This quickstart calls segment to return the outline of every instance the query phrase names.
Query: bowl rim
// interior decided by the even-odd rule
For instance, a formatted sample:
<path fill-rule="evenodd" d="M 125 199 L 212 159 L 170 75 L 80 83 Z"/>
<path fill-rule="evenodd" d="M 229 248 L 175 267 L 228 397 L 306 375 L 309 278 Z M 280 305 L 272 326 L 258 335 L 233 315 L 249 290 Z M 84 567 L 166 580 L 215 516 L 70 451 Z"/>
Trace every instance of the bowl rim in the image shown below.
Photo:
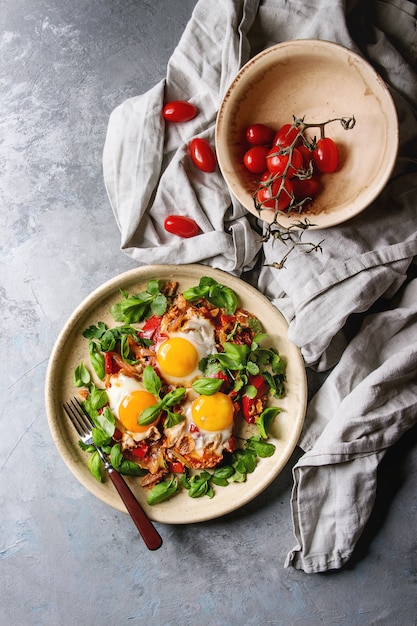
<path fill-rule="evenodd" d="M 225 111 L 232 98 L 232 94 L 242 78 L 256 71 L 258 63 L 266 57 L 273 56 L 286 50 L 306 48 L 325 49 L 333 49 L 341 58 L 355 60 L 374 80 L 384 100 L 387 112 L 386 116 L 391 122 L 387 127 L 387 141 L 389 146 L 381 166 L 382 174 L 373 186 L 368 189 L 363 195 L 363 203 L 356 205 L 351 204 L 342 212 L 335 211 L 326 214 L 325 224 L 319 219 L 320 213 L 290 213 L 299 220 L 301 216 L 312 217 L 320 223 L 309 226 L 311 230 L 331 227 L 349 220 L 363 211 L 375 200 L 385 187 L 392 173 L 397 159 L 399 146 L 399 125 L 398 114 L 394 99 L 387 84 L 378 72 L 365 57 L 358 52 L 339 43 L 323 39 L 301 38 L 274 44 L 260 51 L 243 65 L 230 83 L 222 98 L 217 114 L 215 128 L 215 143 L 219 168 L 228 187 L 234 197 L 242 204 L 245 209 L 263 221 L 270 222 L 267 214 L 273 214 L 273 210 L 265 212 L 265 217 L 258 214 L 254 206 L 248 207 L 246 203 L 247 195 L 239 181 L 230 179 L 227 174 L 228 167 L 233 169 L 233 162 L 229 155 L 228 149 L 221 140 L 221 136 L 226 133 L 228 117 Z"/>

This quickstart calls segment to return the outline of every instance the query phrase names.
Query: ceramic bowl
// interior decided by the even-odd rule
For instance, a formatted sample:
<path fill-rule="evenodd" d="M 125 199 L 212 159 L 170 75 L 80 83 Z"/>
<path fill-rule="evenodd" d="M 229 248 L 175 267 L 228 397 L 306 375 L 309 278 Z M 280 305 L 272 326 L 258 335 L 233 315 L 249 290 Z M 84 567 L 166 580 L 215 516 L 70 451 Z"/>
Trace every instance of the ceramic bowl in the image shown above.
<path fill-rule="evenodd" d="M 251 59 L 240 71 L 226 93 L 219 109 L 216 126 L 216 148 L 220 169 L 232 193 L 248 211 L 268 222 L 273 220 L 274 210 L 262 210 L 259 214 L 254 205 L 253 197 L 260 175 L 252 174 L 243 166 L 243 156 L 248 147 L 245 135 L 246 128 L 253 123 L 263 123 L 277 130 L 284 124 L 293 122 L 293 117 L 302 118 L 308 123 L 321 123 L 330 119 L 355 116 L 356 123 L 353 129 L 345 130 L 338 121 L 326 125 L 326 134 L 337 143 L 339 150 L 339 166 L 335 173 L 320 175 L 320 192 L 311 204 L 300 214 L 314 224 L 311 228 L 326 228 L 348 220 L 362 211 L 378 196 L 386 184 L 394 166 L 398 150 L 399 133 L 396 109 L 388 88 L 376 71 L 359 55 L 335 43 L 318 40 L 294 40 L 272 46 Z M 301 215 L 294 211 L 276 221 L 286 227 Z"/>

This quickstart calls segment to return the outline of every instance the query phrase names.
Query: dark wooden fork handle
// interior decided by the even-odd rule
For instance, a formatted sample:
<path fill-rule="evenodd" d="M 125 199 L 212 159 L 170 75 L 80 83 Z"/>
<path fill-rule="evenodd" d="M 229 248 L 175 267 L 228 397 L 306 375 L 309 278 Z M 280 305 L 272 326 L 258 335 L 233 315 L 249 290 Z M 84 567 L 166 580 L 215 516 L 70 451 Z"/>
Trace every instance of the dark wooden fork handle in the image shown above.
<path fill-rule="evenodd" d="M 129 513 L 144 541 L 149 550 L 155 550 L 161 547 L 162 543 L 162 539 L 157 531 L 123 478 L 115 469 L 109 468 L 107 472 L 125 505 Z"/>

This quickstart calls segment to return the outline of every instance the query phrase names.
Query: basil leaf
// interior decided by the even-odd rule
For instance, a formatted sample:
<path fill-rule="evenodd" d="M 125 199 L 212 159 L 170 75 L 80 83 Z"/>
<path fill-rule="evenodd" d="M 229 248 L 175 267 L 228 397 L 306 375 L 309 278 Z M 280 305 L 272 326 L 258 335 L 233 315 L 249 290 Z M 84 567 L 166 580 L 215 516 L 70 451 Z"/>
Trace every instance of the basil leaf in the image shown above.
<path fill-rule="evenodd" d="M 84 364 L 82 362 L 75 368 L 74 375 L 74 383 L 76 387 L 86 386 L 90 383 L 91 379 L 90 373 Z"/>
<path fill-rule="evenodd" d="M 109 407 L 105 407 L 103 413 L 98 413 L 94 420 L 97 425 L 111 438 L 115 431 L 115 418 Z"/>
<path fill-rule="evenodd" d="M 192 476 L 189 482 L 190 483 L 190 487 L 188 491 L 188 495 L 193 498 L 197 498 L 202 497 L 208 493 L 209 489 L 209 481 L 211 477 L 209 473 L 204 471 L 197 475 Z"/>
<path fill-rule="evenodd" d="M 160 294 L 161 289 L 163 285 L 163 281 L 161 281 L 157 279 L 151 279 L 147 284 L 146 291 L 150 294 L 157 296 Z"/>
<path fill-rule="evenodd" d="M 205 395 L 209 396 L 219 391 L 224 381 L 218 378 L 202 378 L 197 380 L 192 383 L 192 387 L 195 391 L 201 395 Z"/>
<path fill-rule="evenodd" d="M 103 429 L 99 428 L 93 428 L 92 431 L 92 438 L 94 443 L 97 447 L 101 448 L 101 447 L 109 444 L 111 440 L 111 436 L 108 435 Z"/>
<path fill-rule="evenodd" d="M 116 444 L 111 447 L 110 454 L 110 461 L 114 469 L 118 470 L 123 460 L 123 456 L 121 450 L 120 444 Z"/>
<path fill-rule="evenodd" d="M 164 424 L 164 428 L 170 428 L 178 424 L 183 421 L 185 418 L 184 414 L 179 413 L 175 413 L 168 410 L 167 411 L 167 415 Z"/>
<path fill-rule="evenodd" d="M 201 277 L 200 281 L 198 286 L 187 289 L 183 293 L 184 298 L 189 301 L 194 301 L 202 298 L 206 298 L 211 303 L 220 308 L 224 308 L 228 315 L 233 315 L 238 305 L 237 297 L 235 293 L 232 289 L 221 284 L 209 277 Z"/>
<path fill-rule="evenodd" d="M 255 423 L 257 424 L 260 434 L 263 439 L 268 439 L 268 430 L 272 421 L 277 414 L 281 412 L 281 409 L 278 407 L 271 407 L 273 406 L 265 408 L 260 415 L 256 418 Z"/>
<path fill-rule="evenodd" d="M 105 361 L 103 356 L 99 350 L 98 351 L 97 344 L 93 341 L 89 341 L 89 351 L 91 363 L 93 368 L 97 375 L 101 380 L 104 379 L 105 373 Z"/>
<path fill-rule="evenodd" d="M 87 411 L 91 417 L 94 417 L 96 412 L 100 409 L 104 407 L 109 401 L 106 390 L 101 389 L 97 388 L 94 384 L 89 387 L 90 394 L 83 404 L 84 407 Z"/>
<path fill-rule="evenodd" d="M 87 464 L 90 471 L 95 478 L 100 482 L 102 482 L 101 469 L 101 460 L 99 455 L 97 451 L 94 451 L 90 457 Z"/>
<path fill-rule="evenodd" d="M 144 426 L 152 424 L 157 418 L 161 412 L 161 407 L 160 403 L 153 405 L 143 410 L 138 419 L 138 425 Z"/>
<path fill-rule="evenodd" d="M 162 387 L 162 383 L 159 377 L 152 366 L 145 366 L 143 373 L 143 384 L 146 390 L 150 393 L 159 397 L 160 392 Z"/>
<path fill-rule="evenodd" d="M 177 493 L 178 489 L 178 481 L 174 475 L 170 480 L 163 481 L 154 486 L 150 492 L 147 499 L 147 503 L 152 506 L 168 499 Z"/>
<path fill-rule="evenodd" d="M 120 473 L 124 475 L 137 476 L 143 476 L 148 472 L 141 468 L 134 462 L 124 458 L 120 464 L 117 469 Z"/>
<path fill-rule="evenodd" d="M 252 449 L 256 455 L 262 458 L 266 458 L 273 455 L 275 451 L 275 445 L 269 442 L 261 441 L 259 437 L 251 437 L 246 441 L 246 445 L 248 450 Z"/>
<path fill-rule="evenodd" d="M 186 393 L 186 388 L 176 388 L 164 396 L 161 401 L 161 408 L 165 408 L 169 407 L 174 406 L 181 402 L 184 397 Z"/>

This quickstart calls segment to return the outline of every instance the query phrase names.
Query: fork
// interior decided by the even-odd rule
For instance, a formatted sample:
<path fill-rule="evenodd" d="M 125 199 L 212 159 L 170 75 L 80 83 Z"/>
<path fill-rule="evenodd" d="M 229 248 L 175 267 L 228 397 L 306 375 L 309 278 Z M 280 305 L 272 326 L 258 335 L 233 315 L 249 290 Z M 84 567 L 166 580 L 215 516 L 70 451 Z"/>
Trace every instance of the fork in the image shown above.
<path fill-rule="evenodd" d="M 162 539 L 123 478 L 120 473 L 116 470 L 100 448 L 94 444 L 92 437 L 92 430 L 94 424 L 91 418 L 78 399 L 75 398 L 63 404 L 64 410 L 84 444 L 94 446 L 103 462 L 106 470 L 144 541 L 149 550 L 157 550 L 162 544 Z"/>

